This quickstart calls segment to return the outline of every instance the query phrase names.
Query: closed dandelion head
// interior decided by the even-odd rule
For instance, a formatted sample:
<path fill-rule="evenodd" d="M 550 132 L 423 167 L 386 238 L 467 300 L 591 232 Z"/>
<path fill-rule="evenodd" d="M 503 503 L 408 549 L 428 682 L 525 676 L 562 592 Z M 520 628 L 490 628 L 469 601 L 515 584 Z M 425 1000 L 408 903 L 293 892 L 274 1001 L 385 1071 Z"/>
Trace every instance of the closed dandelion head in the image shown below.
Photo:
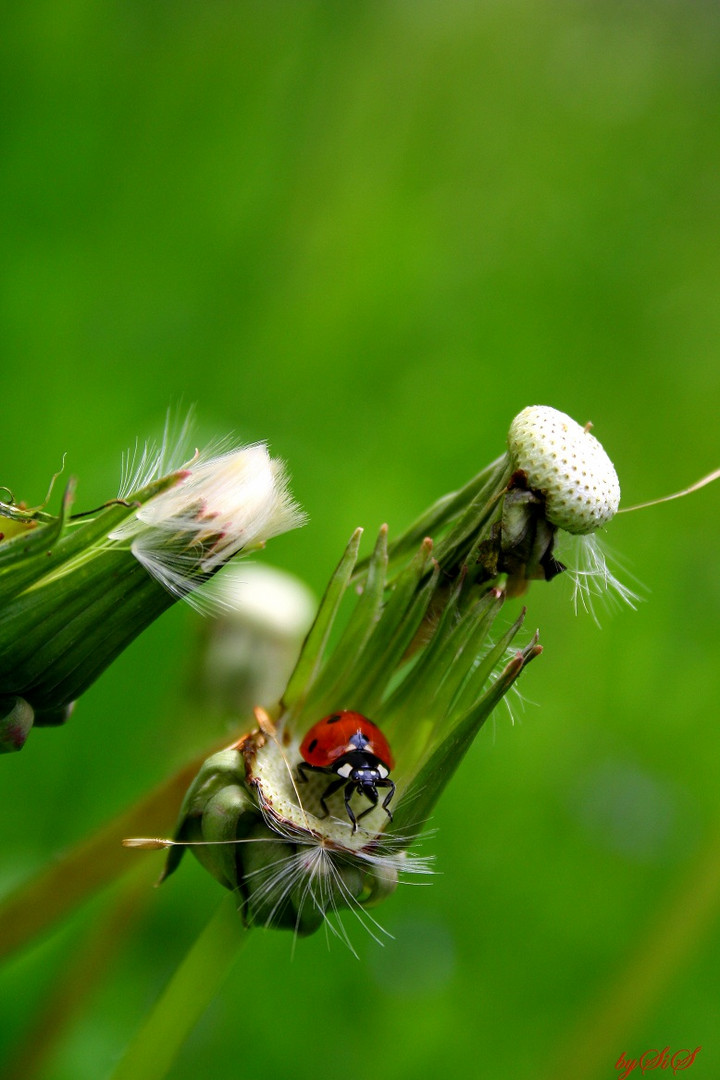
<path fill-rule="evenodd" d="M 631 591 L 617 582 L 604 557 L 599 535 L 618 510 L 620 488 L 616 471 L 605 450 L 589 430 L 558 410 L 545 406 L 528 406 L 510 424 L 506 452 L 470 480 L 464 487 L 441 498 L 391 548 L 391 562 L 395 564 L 422 530 L 436 537 L 435 554 L 446 580 L 455 580 L 461 572 L 477 585 L 499 585 L 508 597 L 523 596 L 532 580 L 550 581 L 568 568 L 562 555 L 564 538 L 578 538 L 568 558 L 579 560 L 568 571 L 574 582 L 576 602 L 589 607 L 595 595 L 610 589 L 627 601 L 634 598 Z M 556 556 L 556 541 L 564 561 Z"/>

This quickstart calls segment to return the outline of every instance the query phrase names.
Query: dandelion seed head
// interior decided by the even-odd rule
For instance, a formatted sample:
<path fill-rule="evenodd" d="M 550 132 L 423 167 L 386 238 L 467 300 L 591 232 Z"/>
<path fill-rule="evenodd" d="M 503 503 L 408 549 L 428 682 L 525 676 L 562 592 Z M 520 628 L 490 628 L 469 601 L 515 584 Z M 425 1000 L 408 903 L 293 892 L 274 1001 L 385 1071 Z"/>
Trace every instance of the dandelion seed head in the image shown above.
<path fill-rule="evenodd" d="M 508 444 L 511 457 L 516 467 L 525 473 L 530 489 L 543 493 L 547 520 L 552 524 L 572 534 L 589 534 L 608 523 L 618 510 L 620 495 L 619 481 L 614 467 L 603 447 L 587 428 L 582 427 L 567 415 L 553 408 L 544 406 L 529 406 L 514 418 L 509 431 Z"/>
<path fill-rule="evenodd" d="M 182 467 L 192 455 L 190 447 L 190 435 L 194 421 L 194 412 L 191 408 L 184 416 L 179 412 L 168 410 L 165 426 L 160 441 L 148 440 L 142 443 L 137 438 L 133 447 L 123 454 L 121 465 L 121 478 L 117 499 L 126 499 L 152 482 Z"/>
<path fill-rule="evenodd" d="M 328 776 L 320 774 L 311 775 L 303 782 L 298 781 L 296 766 L 302 760 L 297 739 L 293 739 L 289 746 L 281 751 L 277 743 L 267 739 L 263 745 L 252 746 L 245 751 L 247 777 L 255 784 L 260 804 L 271 827 L 298 829 L 309 833 L 331 848 L 355 854 L 377 839 L 389 819 L 380 804 L 363 818 L 354 832 L 350 821 L 344 811 L 342 791 L 329 799 L 331 814 L 324 818 L 319 800 L 329 783 Z"/>

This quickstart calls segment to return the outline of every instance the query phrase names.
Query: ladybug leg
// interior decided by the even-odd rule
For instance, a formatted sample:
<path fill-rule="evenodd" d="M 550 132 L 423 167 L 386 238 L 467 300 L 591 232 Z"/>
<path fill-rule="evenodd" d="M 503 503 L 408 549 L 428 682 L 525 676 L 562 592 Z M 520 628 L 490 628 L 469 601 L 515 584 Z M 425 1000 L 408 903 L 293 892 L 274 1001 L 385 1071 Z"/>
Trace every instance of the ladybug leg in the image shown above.
<path fill-rule="evenodd" d="M 389 789 L 388 793 L 383 801 L 382 806 L 391 821 L 393 820 L 393 815 L 389 808 L 389 804 L 394 796 L 396 788 L 394 782 L 388 778 L 386 778 L 377 782 L 377 786 L 388 787 Z"/>
<path fill-rule="evenodd" d="M 310 770 L 311 772 L 327 774 L 329 770 L 325 767 L 317 766 L 301 761 L 297 767 L 297 773 L 298 779 L 302 782 L 307 782 L 309 779 L 305 770 Z"/>
<path fill-rule="evenodd" d="M 389 805 L 395 793 L 395 785 L 393 781 L 388 778 L 376 780 L 373 790 L 374 796 L 373 805 L 365 811 L 360 817 L 374 809 L 378 801 L 377 787 L 390 788 L 382 803 L 382 807 L 385 811 L 392 822 L 393 816 L 389 808 Z M 365 790 L 366 795 L 370 798 L 370 790 Z"/>
<path fill-rule="evenodd" d="M 352 833 L 356 833 L 358 820 L 355 815 L 350 805 L 350 800 L 353 793 L 357 786 L 353 781 L 346 783 L 345 789 L 344 800 L 346 811 L 352 824 Z M 362 813 L 359 817 L 363 817 Z"/>
<path fill-rule="evenodd" d="M 378 793 L 375 785 L 364 784 L 360 789 L 372 804 L 367 808 L 358 816 L 357 820 L 360 821 L 365 815 L 370 813 L 378 805 Z M 381 782 L 377 781 L 376 784 Z"/>
<path fill-rule="evenodd" d="M 326 789 L 320 799 L 320 804 L 324 812 L 323 817 L 328 817 L 330 812 L 326 804 L 326 799 L 337 791 L 346 783 L 346 779 L 344 777 L 340 777 L 331 782 Z M 325 771 L 327 770 L 317 767 L 318 771 Z M 346 799 L 346 807 L 347 805 L 347 797 Z"/>

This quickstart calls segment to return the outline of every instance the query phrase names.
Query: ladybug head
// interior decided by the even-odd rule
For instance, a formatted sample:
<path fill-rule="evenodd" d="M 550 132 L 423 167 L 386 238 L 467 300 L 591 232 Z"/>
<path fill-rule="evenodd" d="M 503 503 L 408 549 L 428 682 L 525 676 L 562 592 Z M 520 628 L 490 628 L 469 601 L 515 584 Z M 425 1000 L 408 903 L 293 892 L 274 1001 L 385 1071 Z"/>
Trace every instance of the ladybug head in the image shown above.
<path fill-rule="evenodd" d="M 361 749 L 345 753 L 336 763 L 334 763 L 332 771 L 352 784 L 357 785 L 358 789 L 374 789 L 378 782 L 387 778 L 389 770 L 376 756 Z M 358 738 L 364 738 L 359 734 Z"/>

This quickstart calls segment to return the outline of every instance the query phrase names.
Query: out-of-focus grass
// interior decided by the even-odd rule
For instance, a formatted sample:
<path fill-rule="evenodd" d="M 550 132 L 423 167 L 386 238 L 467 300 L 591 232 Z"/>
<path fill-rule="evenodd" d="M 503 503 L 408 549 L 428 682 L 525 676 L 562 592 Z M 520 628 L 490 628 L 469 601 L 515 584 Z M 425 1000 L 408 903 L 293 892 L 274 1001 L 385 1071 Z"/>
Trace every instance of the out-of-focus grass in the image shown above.
<path fill-rule="evenodd" d="M 4 439 L 0 482 L 37 504 L 62 457 L 80 478 L 79 509 L 113 495 L 122 449 L 160 427 L 168 403 L 196 401 L 204 436 L 233 429 L 249 440 L 264 438 L 288 461 L 311 524 L 275 542 L 266 555 L 321 588 L 354 526 L 402 528 L 431 500 L 501 452 L 510 417 L 529 402 L 555 405 L 594 427 L 614 460 L 629 504 L 673 490 L 717 465 L 719 228 L 718 213 L 720 19 L 711 4 L 425 3 L 90 3 L 22 4 L 2 17 L 2 266 L 0 302 Z M 430 889 L 405 889 L 378 913 L 395 937 L 383 951 L 356 931 L 362 963 L 318 937 L 291 947 L 284 935 L 254 934 L 236 971 L 170 1075 L 178 1080 L 209 1071 L 220 1080 L 238 1073 L 303 1079 L 343 1067 L 348 1032 L 367 1031 L 384 1075 L 392 1079 L 452 1070 L 534 1079 L 568 1043 L 586 1009 L 630 958 L 718 822 L 718 494 L 710 488 L 689 500 L 615 520 L 607 538 L 649 592 L 638 612 L 574 618 L 562 579 L 529 593 L 529 629 L 540 625 L 545 654 L 521 687 L 531 703 L 482 735 L 434 818 L 439 876 Z M 198 616 L 178 608 L 145 634 L 84 698 L 66 729 L 36 731 L 21 754 L 3 761 L 1 882 L 8 888 L 126 806 L 214 737 L 187 708 L 184 680 Z M 212 882 L 190 863 L 158 892 L 50 1065 L 52 1080 L 95 1080 L 106 1071 L 218 899 Z M 621 1052 L 704 1044 L 696 1069 L 715 1070 L 718 939 L 710 919 L 623 1042 L 596 1046 L 597 1076 L 607 1075 Z M 14 1046 L 77 946 L 82 916 L 1 974 L 2 1048 Z"/>

